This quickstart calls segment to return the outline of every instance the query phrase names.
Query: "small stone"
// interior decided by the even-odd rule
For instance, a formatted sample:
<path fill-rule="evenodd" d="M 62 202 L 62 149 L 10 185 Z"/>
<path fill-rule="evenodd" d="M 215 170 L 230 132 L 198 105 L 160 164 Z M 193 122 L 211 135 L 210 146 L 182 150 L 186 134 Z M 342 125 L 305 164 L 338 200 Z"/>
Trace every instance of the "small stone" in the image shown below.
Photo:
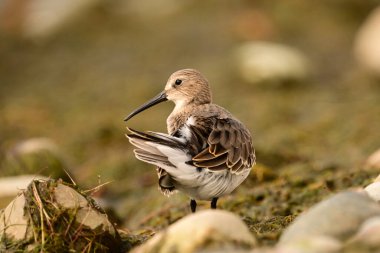
<path fill-rule="evenodd" d="M 376 151 L 371 155 L 370 155 L 365 164 L 367 168 L 376 169 L 380 169 L 380 149 Z M 380 174 L 379 176 L 379 182 L 380 180 Z"/>
<path fill-rule="evenodd" d="M 298 50 L 284 45 L 267 42 L 251 42 L 244 44 L 237 49 L 236 56 L 238 71 L 243 80 L 249 83 L 257 84 L 258 83 L 270 83 L 279 84 L 293 82 L 299 82 L 305 80 L 309 75 L 309 64 L 305 56 Z"/>
<path fill-rule="evenodd" d="M 133 251 L 135 253 L 143 252 L 148 253 L 158 252 L 163 253 L 172 253 L 176 252 L 185 253 L 198 252 L 199 248 L 206 253 L 209 247 L 218 252 L 227 249 L 231 252 L 253 248 L 256 244 L 256 240 L 249 231 L 246 226 L 239 217 L 226 211 L 218 210 L 208 210 L 195 213 L 188 216 L 173 224 L 165 231 L 159 233 L 147 242 Z"/>
<path fill-rule="evenodd" d="M 370 197 L 376 201 L 380 202 L 380 182 L 375 182 L 369 185 L 364 189 Z"/>
<path fill-rule="evenodd" d="M 380 6 L 372 11 L 368 17 L 359 29 L 356 36 L 354 46 L 355 55 L 360 64 L 367 70 L 377 76 L 380 76 Z"/>
<path fill-rule="evenodd" d="M 307 211 L 299 216 L 284 232 L 280 239 L 280 244 L 294 243 L 296 241 L 301 241 L 310 237 L 323 236 L 330 237 L 334 239 L 342 240 L 346 239 L 355 233 L 360 226 L 365 220 L 374 216 L 380 215 L 380 206 L 366 194 L 362 192 L 341 192 L 317 204 Z"/>

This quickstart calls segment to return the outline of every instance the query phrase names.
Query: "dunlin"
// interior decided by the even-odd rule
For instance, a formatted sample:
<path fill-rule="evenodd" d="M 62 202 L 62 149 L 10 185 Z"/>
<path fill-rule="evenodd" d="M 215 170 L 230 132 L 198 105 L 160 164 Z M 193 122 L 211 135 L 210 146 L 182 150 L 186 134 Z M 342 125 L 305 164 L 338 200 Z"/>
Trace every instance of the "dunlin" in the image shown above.
<path fill-rule="evenodd" d="M 250 133 L 246 127 L 229 112 L 225 109 L 213 103 L 209 83 L 201 73 L 193 69 L 183 69 L 174 73 L 169 77 L 164 90 L 155 97 L 138 108 L 126 117 L 125 122 L 137 114 L 161 102 L 169 100 L 175 102 L 175 108 L 167 119 L 168 134 L 155 132 L 142 132 L 128 128 L 130 132 L 127 136 L 129 140 L 136 148 L 134 152 L 137 159 L 157 166 L 157 171 L 159 178 L 159 186 L 162 192 L 167 195 L 176 190 L 181 191 L 191 197 L 190 206 L 193 213 L 196 209 L 196 200 L 211 200 L 211 208 L 215 209 L 219 197 L 230 193 L 246 179 L 255 161 L 255 156 Z"/>

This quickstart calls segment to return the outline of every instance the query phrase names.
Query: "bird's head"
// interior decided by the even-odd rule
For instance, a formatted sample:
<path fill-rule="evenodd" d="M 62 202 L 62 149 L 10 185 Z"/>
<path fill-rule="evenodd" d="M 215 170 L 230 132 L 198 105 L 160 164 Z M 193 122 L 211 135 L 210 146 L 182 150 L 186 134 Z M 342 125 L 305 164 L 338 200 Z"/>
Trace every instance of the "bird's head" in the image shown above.
<path fill-rule="evenodd" d="M 207 79 L 198 71 L 194 69 L 185 69 L 174 72 L 170 77 L 167 82 L 163 91 L 153 98 L 135 110 L 126 117 L 124 121 L 127 121 L 134 116 L 139 113 L 157 104 L 168 100 L 173 101 L 176 105 L 176 109 L 192 104 L 205 104 L 211 102 L 211 93 L 209 85 Z"/>

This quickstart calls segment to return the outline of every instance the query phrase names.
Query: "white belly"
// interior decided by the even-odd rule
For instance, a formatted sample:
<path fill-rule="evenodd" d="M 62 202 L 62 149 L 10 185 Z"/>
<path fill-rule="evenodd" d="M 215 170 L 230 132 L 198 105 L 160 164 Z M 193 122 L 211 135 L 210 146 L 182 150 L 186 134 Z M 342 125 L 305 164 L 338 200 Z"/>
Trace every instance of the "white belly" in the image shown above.
<path fill-rule="evenodd" d="M 178 177 L 174 178 L 175 182 L 174 183 L 176 189 L 183 192 L 188 195 L 192 198 L 198 200 L 211 200 L 212 198 L 219 197 L 226 195 L 230 193 L 246 179 L 250 172 L 249 168 L 240 174 L 233 174 L 226 170 L 219 172 L 212 172 L 207 169 L 203 169 L 199 172 L 195 170 L 191 175 L 187 173 L 187 177 Z"/>

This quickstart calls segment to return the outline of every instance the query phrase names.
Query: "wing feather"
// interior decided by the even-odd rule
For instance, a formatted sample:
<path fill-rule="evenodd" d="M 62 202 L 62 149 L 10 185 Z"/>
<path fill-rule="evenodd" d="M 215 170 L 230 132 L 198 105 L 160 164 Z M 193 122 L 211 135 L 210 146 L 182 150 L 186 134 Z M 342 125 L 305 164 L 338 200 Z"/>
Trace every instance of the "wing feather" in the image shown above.
<path fill-rule="evenodd" d="M 250 134 L 243 124 L 236 120 L 230 118 L 224 119 L 215 118 L 213 124 L 208 126 L 210 131 L 198 131 L 204 133 L 202 137 L 207 140 L 208 146 L 202 150 L 192 158 L 193 164 L 198 167 L 207 168 L 212 171 L 229 170 L 233 173 L 240 173 L 245 169 L 250 169 L 254 162 L 254 153 L 252 145 L 252 140 Z"/>

